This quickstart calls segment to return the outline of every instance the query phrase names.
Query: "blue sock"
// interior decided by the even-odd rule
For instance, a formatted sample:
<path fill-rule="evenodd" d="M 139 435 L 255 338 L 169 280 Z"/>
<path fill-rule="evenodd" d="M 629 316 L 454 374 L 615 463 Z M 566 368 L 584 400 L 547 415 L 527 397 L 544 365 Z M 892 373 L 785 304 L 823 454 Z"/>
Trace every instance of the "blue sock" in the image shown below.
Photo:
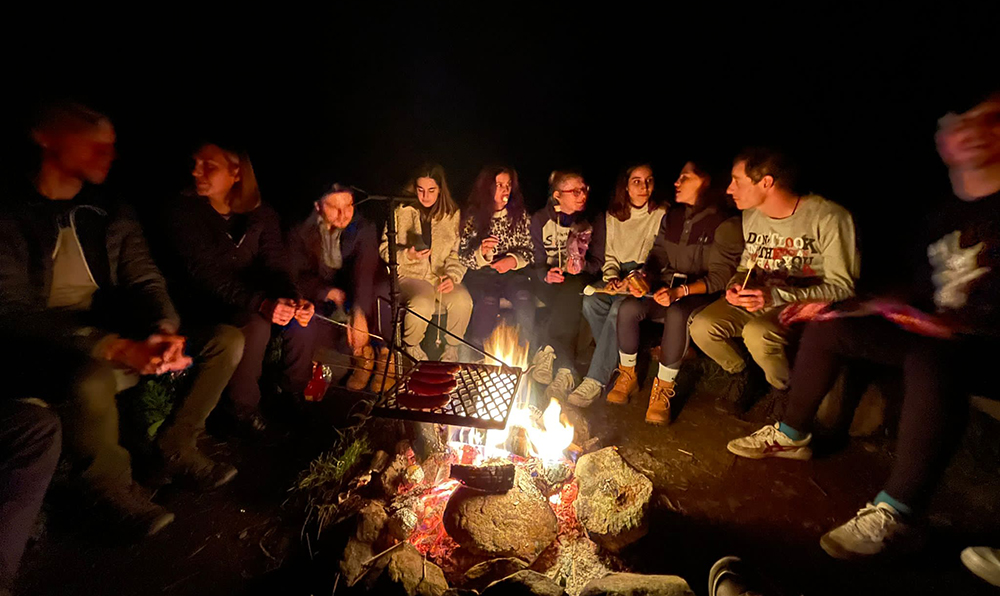
<path fill-rule="evenodd" d="M 808 433 L 803 433 L 787 425 L 783 422 L 779 422 L 779 431 L 783 433 L 787 436 L 794 441 L 800 441 L 804 439 L 808 436 Z"/>
<path fill-rule="evenodd" d="M 893 507 L 898 512 L 907 518 L 912 515 L 913 511 L 911 507 L 897 500 L 883 490 L 875 497 L 874 504 L 885 503 Z"/>

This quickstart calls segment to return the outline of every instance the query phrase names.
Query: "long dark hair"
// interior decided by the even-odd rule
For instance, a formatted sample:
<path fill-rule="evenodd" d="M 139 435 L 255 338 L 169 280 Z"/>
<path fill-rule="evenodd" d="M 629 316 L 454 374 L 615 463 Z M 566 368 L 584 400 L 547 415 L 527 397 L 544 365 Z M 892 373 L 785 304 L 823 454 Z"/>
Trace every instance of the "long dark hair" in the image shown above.
<path fill-rule="evenodd" d="M 440 164 L 432 163 L 425 163 L 413 172 L 404 190 L 408 194 L 416 195 L 416 183 L 419 178 L 431 178 L 437 183 L 440 190 L 438 198 L 434 205 L 430 210 L 431 220 L 438 221 L 459 211 L 458 207 L 453 199 L 446 181 L 444 168 Z"/>
<path fill-rule="evenodd" d="M 694 209 L 700 210 L 709 207 L 715 207 L 721 211 L 731 210 L 730 200 L 726 192 L 730 178 L 728 174 L 718 167 L 713 162 L 700 157 L 684 161 L 685 165 L 690 163 L 695 174 L 706 182 L 699 191 Z"/>
<path fill-rule="evenodd" d="M 628 184 L 631 174 L 637 169 L 641 167 L 645 167 L 653 171 L 652 166 L 648 163 L 639 163 L 631 166 L 625 169 L 618 178 L 613 195 L 608 208 L 608 214 L 623 222 L 630 218 L 632 206 L 628 190 Z M 659 196 L 655 189 L 654 184 L 654 190 L 651 194 L 647 203 L 647 208 L 650 213 L 660 206 Z"/>
<path fill-rule="evenodd" d="M 511 181 L 511 189 L 506 207 L 509 220 L 515 223 L 520 220 L 525 212 L 523 195 L 519 183 L 518 175 L 515 169 L 507 166 L 485 166 L 479 173 L 468 198 L 467 206 L 464 216 L 465 221 L 473 220 L 476 232 L 479 237 L 484 237 L 488 233 L 495 206 L 496 177 L 502 173 L 509 174 Z"/>

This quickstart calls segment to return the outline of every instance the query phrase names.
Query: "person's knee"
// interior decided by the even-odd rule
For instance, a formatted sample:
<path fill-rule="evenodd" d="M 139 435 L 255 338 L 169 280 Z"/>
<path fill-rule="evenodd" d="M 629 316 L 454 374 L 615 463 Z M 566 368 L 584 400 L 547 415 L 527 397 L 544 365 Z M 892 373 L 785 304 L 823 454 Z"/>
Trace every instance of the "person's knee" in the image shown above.
<path fill-rule="evenodd" d="M 25 426 L 25 439 L 31 446 L 29 451 L 39 454 L 38 459 L 44 461 L 50 462 L 54 465 L 58 459 L 61 448 L 62 431 L 60 417 L 48 406 L 29 403 L 22 405 L 24 415 L 30 419 Z"/>
<path fill-rule="evenodd" d="M 713 341 L 723 339 L 727 339 L 718 319 L 712 316 L 710 312 L 703 311 L 693 317 L 690 322 L 690 334 L 692 339 L 699 345 Z"/>
<path fill-rule="evenodd" d="M 87 410 L 98 411 L 104 410 L 115 406 L 115 398 L 117 387 L 117 380 L 112 366 L 109 362 L 95 360 L 81 369 L 74 379 L 72 386 L 73 398 Z"/>
<path fill-rule="evenodd" d="M 227 325 L 220 325 L 214 329 L 213 336 L 202 352 L 207 359 L 217 359 L 228 367 L 235 368 L 240 362 L 242 358 L 246 341 L 244 334 L 239 328 Z"/>
<path fill-rule="evenodd" d="M 473 305 L 473 300 L 470 293 L 468 291 L 464 286 L 458 285 L 453 291 L 453 296 L 451 300 L 452 308 L 457 308 L 464 312 L 471 312 Z"/>
<path fill-rule="evenodd" d="M 620 324 L 625 324 L 637 322 L 642 318 L 642 308 L 641 301 L 633 297 L 627 297 L 621 304 L 618 309 L 618 314 L 617 319 Z"/>
<path fill-rule="evenodd" d="M 585 316 L 592 316 L 597 315 L 607 310 L 601 297 L 594 295 L 589 296 L 585 296 L 582 305 L 582 311 Z"/>
<path fill-rule="evenodd" d="M 410 297 L 407 305 L 411 310 L 420 315 L 428 318 L 435 312 L 435 297 L 433 293 L 420 293 Z"/>
<path fill-rule="evenodd" d="M 761 318 L 757 318 L 750 321 L 743 327 L 742 336 L 748 351 L 752 354 L 756 355 L 761 354 L 771 354 L 779 351 L 783 351 L 786 342 L 783 336 L 774 328 L 772 324 Z"/>

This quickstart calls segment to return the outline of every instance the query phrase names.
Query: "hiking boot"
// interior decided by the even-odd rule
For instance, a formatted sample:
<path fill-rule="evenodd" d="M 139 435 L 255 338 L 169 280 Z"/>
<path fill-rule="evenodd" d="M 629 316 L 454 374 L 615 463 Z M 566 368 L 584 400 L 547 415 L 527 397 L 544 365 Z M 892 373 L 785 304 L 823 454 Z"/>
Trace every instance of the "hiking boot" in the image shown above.
<path fill-rule="evenodd" d="M 617 404 L 627 404 L 631 395 L 639 388 L 636 372 L 634 366 L 630 367 L 619 365 L 618 370 L 618 375 L 614 385 L 607 395 L 607 399 L 608 403 Z"/>
<path fill-rule="evenodd" d="M 742 371 L 732 374 L 722 396 L 716 400 L 715 407 L 717 411 L 726 415 L 741 416 L 751 408 L 757 400 L 762 390 L 759 380 L 759 375 L 748 367 Z"/>
<path fill-rule="evenodd" d="M 445 348 L 441 355 L 440 360 L 442 362 L 456 363 L 460 362 L 459 355 L 459 351 L 458 347 L 449 344 Z"/>
<path fill-rule="evenodd" d="M 644 419 L 648 423 L 658 425 L 669 424 L 670 420 L 671 407 L 670 400 L 675 397 L 675 383 L 672 381 L 664 381 L 657 377 L 654 381 L 650 396 L 648 408 Z"/>
<path fill-rule="evenodd" d="M 175 520 L 175 515 L 151 501 L 151 495 L 145 488 L 134 482 L 129 484 L 114 488 L 99 495 L 99 500 L 106 506 L 110 508 L 128 533 L 140 536 L 153 536 Z"/>
<path fill-rule="evenodd" d="M 218 488 L 231 481 L 237 474 L 237 469 L 231 465 L 215 461 L 205 455 L 199 450 L 195 448 L 168 454 L 164 453 L 162 468 L 159 475 L 165 484 L 174 480 L 180 485 L 189 487 L 199 491 L 208 491 Z"/>
<path fill-rule="evenodd" d="M 961 552 L 961 560 L 966 567 L 977 576 L 995 586 L 1000 587 L 1000 549 L 985 547 L 968 547 Z"/>
<path fill-rule="evenodd" d="M 538 350 L 533 359 L 531 365 L 531 377 L 538 383 L 542 385 L 548 385 L 553 382 L 553 368 L 556 357 L 554 349 L 550 346 L 546 346 Z"/>
<path fill-rule="evenodd" d="M 361 354 L 352 357 L 352 365 L 354 369 L 345 386 L 350 390 L 359 391 L 365 389 L 370 382 L 375 364 L 375 353 L 373 349 L 370 345 L 365 345 L 362 349 Z"/>
<path fill-rule="evenodd" d="M 751 459 L 761 459 L 773 457 L 800 460 L 809 460 L 812 456 L 812 450 L 808 446 L 812 438 L 811 433 L 801 440 L 795 441 L 779 430 L 780 422 L 764 427 L 746 437 L 732 440 L 728 443 L 727 448 L 732 454 Z"/>
<path fill-rule="evenodd" d="M 567 368 L 559 368 L 551 383 L 546 388 L 544 395 L 547 400 L 554 399 L 561 401 L 566 400 L 570 392 L 576 384 L 572 371 Z"/>
<path fill-rule="evenodd" d="M 738 557 L 729 556 L 721 559 L 715 563 L 711 569 L 709 579 L 709 596 L 758 596 L 778 593 L 774 586 L 755 569 L 749 566 Z"/>
<path fill-rule="evenodd" d="M 567 401 L 572 405 L 583 408 L 589 407 L 603 392 L 604 386 L 592 378 L 586 377 L 568 396 Z"/>
<path fill-rule="evenodd" d="M 395 386 L 399 372 L 396 355 L 387 348 L 383 347 L 379 351 L 378 355 L 375 361 L 374 373 L 371 379 L 370 390 L 375 393 L 380 393 L 383 388 L 387 391 L 391 389 Z"/>
<path fill-rule="evenodd" d="M 883 503 L 876 505 L 869 503 L 852 519 L 824 535 L 820 541 L 821 548 L 831 556 L 838 559 L 853 559 L 864 558 L 880 554 L 891 548 L 895 552 L 909 552 L 919 546 L 920 538 L 916 529 L 905 523 L 901 515 L 890 505 Z"/>

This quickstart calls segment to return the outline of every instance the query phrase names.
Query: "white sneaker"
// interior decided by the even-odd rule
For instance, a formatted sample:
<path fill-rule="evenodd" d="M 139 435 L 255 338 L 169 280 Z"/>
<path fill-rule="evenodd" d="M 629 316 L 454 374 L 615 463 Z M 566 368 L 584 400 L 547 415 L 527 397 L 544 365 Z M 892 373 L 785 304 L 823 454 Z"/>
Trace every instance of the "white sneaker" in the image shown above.
<path fill-rule="evenodd" d="M 550 346 L 546 346 L 538 350 L 533 359 L 531 365 L 532 370 L 531 377 L 538 383 L 544 385 L 548 385 L 553 382 L 553 368 L 556 357 L 554 349 Z"/>
<path fill-rule="evenodd" d="M 404 347 L 404 350 L 410 357 L 419 362 L 428 360 L 428 356 L 424 350 L 418 345 L 414 345 L 412 346 L 408 345 Z"/>
<path fill-rule="evenodd" d="M 592 378 L 586 377 L 568 396 L 567 401 L 572 405 L 583 408 L 589 407 L 603 392 L 604 386 Z"/>
<path fill-rule="evenodd" d="M 547 400 L 554 398 L 561 401 L 565 401 L 569 393 L 574 387 L 576 383 L 571 370 L 567 368 L 560 368 L 556 373 L 555 377 L 545 390 L 544 395 Z"/>
<path fill-rule="evenodd" d="M 727 448 L 731 453 L 743 457 L 754 459 L 762 459 L 772 457 L 784 458 L 798 460 L 811 460 L 812 452 L 808 446 L 813 435 L 807 435 L 805 439 L 795 441 L 779 430 L 779 422 L 772 426 L 766 426 L 755 432 L 749 436 L 733 440 L 728 443 Z"/>
<path fill-rule="evenodd" d="M 856 559 L 877 555 L 891 547 L 894 551 L 901 552 L 912 550 L 918 545 L 919 538 L 915 529 L 905 523 L 899 513 L 890 505 L 886 503 L 875 505 L 870 503 L 849 521 L 822 536 L 820 546 L 831 556 L 838 559 Z"/>
<path fill-rule="evenodd" d="M 455 363 L 459 362 L 459 350 L 457 346 L 447 345 L 440 358 L 440 361 L 444 362 Z"/>
<path fill-rule="evenodd" d="M 993 585 L 1000 587 L 1000 549 L 985 547 L 968 547 L 961 552 L 961 559 L 964 565 L 972 572 L 979 577 Z"/>

